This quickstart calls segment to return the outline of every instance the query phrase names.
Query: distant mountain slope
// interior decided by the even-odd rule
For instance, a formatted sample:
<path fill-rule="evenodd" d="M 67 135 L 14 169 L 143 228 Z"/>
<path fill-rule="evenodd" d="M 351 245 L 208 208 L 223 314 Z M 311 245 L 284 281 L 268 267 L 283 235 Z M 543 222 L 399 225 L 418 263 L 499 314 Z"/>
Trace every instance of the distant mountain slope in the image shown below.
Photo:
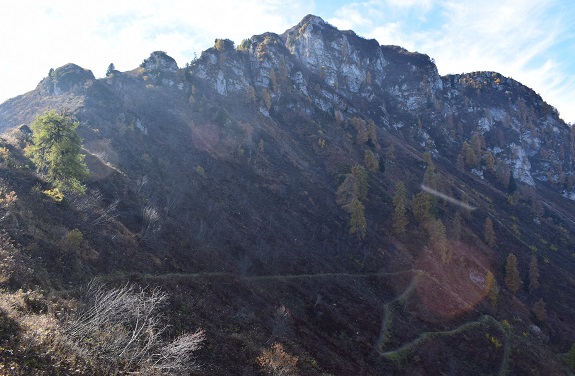
<path fill-rule="evenodd" d="M 14 190 L 18 205 L 5 206 L 2 226 L 21 252 L 21 264 L 36 271 L 35 275 L 13 273 L 3 282 L 9 291 L 23 287 L 51 289 L 50 298 L 97 276 L 117 285 L 127 281 L 163 288 L 171 294 L 170 311 L 174 331 L 204 327 L 209 345 L 200 355 L 206 374 L 256 374 L 262 371 L 256 359 L 276 341 L 295 358 L 300 374 L 567 374 L 562 356 L 575 340 L 575 171 L 575 130 L 560 119 L 556 110 L 532 90 L 493 71 L 440 76 L 432 58 L 337 29 L 312 14 L 282 34 L 264 33 L 237 44 L 223 38 L 181 69 L 166 52 L 154 52 L 136 69 L 96 79 L 90 71 L 70 63 L 54 70 L 32 91 L 0 104 L 0 129 L 5 132 L 1 199 Z M 59 205 L 42 193 L 50 187 L 33 173 L 21 151 L 27 139 L 26 126 L 47 109 L 63 110 L 77 118 L 91 174 L 86 197 L 67 197 Z M 521 287 L 513 292 L 505 265 L 510 253 L 517 257 Z M 72 249 L 66 240 L 73 229 L 82 233 L 81 243 Z M 545 302 L 545 318 L 537 302 Z"/>

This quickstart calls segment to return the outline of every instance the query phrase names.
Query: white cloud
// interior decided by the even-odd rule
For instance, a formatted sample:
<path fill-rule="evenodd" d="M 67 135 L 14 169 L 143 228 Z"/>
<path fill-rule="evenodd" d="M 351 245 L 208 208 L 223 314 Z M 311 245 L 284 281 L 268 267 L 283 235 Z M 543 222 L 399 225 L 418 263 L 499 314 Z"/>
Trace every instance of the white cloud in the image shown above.
<path fill-rule="evenodd" d="M 420 9 L 427 10 L 431 8 L 433 4 L 433 0 L 386 0 L 386 3 L 391 6 L 401 8 L 408 8 L 415 7 Z"/>
<path fill-rule="evenodd" d="M 212 46 L 215 38 L 229 38 L 238 43 L 243 39 L 268 31 L 280 33 L 297 23 L 308 13 L 314 13 L 315 1 L 248 0 L 240 2 L 229 0 L 213 0 L 209 2 L 182 1 L 172 0 L 122 1 L 102 0 L 88 5 L 83 1 L 57 0 L 42 2 L 30 0 L 21 0 L 4 7 L 0 15 L 0 44 L 3 50 L 3 58 L 0 62 L 0 101 L 33 89 L 40 80 L 47 75 L 49 69 L 58 67 L 70 62 L 92 70 L 97 77 L 103 75 L 109 63 L 113 62 L 118 70 L 127 70 L 135 68 L 154 50 L 163 50 L 176 59 L 180 66 L 193 59 L 195 55 Z"/>

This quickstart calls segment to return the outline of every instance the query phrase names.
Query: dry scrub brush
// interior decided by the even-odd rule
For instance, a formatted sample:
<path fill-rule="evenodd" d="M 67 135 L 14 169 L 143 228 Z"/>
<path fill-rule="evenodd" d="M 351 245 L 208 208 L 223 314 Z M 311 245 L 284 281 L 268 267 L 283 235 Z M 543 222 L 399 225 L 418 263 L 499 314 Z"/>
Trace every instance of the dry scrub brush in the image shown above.
<path fill-rule="evenodd" d="M 108 373 L 123 372 L 141 372 L 145 374 L 180 375 L 198 370 L 199 366 L 194 359 L 194 352 L 200 348 L 205 336 L 203 331 L 199 330 L 194 333 L 185 333 L 171 342 L 164 341 L 164 335 L 167 328 L 161 309 L 167 300 L 167 295 L 158 289 L 146 290 L 129 285 L 108 290 L 102 285 L 91 282 L 86 291 L 83 307 L 64 320 L 64 334 L 71 342 L 79 354 L 101 365 Z"/>

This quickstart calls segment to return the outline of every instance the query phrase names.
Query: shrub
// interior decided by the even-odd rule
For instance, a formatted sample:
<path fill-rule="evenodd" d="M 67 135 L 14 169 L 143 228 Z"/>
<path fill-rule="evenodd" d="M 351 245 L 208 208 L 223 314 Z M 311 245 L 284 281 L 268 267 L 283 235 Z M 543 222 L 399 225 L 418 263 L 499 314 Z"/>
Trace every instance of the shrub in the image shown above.
<path fill-rule="evenodd" d="M 203 331 L 199 330 L 194 333 L 185 333 L 171 342 L 166 342 L 162 337 L 167 328 L 164 317 L 160 311 L 167 299 L 167 295 L 158 289 L 148 291 L 129 285 L 108 290 L 101 285 L 91 282 L 88 287 L 84 298 L 83 307 L 63 321 L 64 334 L 74 345 L 79 355 L 97 364 L 105 371 L 111 373 L 135 373 L 177 375 L 186 374 L 199 369 L 199 365 L 194 360 L 193 353 L 200 348 L 205 336 Z"/>
<path fill-rule="evenodd" d="M 63 201 L 64 197 L 63 193 L 57 188 L 54 188 L 54 189 L 42 191 L 43 195 L 44 194 L 51 199 L 56 202 L 59 203 Z"/>
<path fill-rule="evenodd" d="M 83 235 L 81 231 L 77 229 L 73 229 L 66 234 L 63 240 L 64 246 L 66 249 L 71 250 L 77 250 L 80 246 L 83 241 Z"/>
<path fill-rule="evenodd" d="M 297 357 L 291 355 L 285 351 L 280 343 L 274 343 L 271 348 L 262 350 L 261 354 L 257 359 L 257 364 L 269 374 L 277 376 L 284 375 L 294 375 L 298 372 L 296 366 L 298 361 Z"/>

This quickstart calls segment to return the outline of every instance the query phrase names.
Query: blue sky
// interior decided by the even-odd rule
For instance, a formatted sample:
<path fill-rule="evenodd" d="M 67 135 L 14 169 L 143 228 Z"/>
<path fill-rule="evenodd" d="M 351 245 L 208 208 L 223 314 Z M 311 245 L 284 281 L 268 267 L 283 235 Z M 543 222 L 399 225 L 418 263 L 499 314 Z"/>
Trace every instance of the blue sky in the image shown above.
<path fill-rule="evenodd" d="M 64 0 L 39 1 L 35 0 L 19 0 L 3 6 L 0 15 L 0 44 L 4 53 L 0 63 L 0 102 L 33 89 L 49 70 L 71 62 L 93 71 L 96 77 L 102 77 L 109 63 L 113 62 L 118 70 L 132 70 L 154 50 L 164 50 L 182 66 L 213 44 L 215 38 L 228 38 L 238 43 L 245 38 L 268 31 L 280 33 L 299 22 L 307 14 L 315 14 L 342 30 L 351 29 L 361 36 L 377 39 L 380 44 L 393 44 L 427 54 L 434 58 L 441 74 L 488 70 L 512 77 L 532 88 L 559 111 L 566 122 L 575 122 L 575 0 L 378 0 L 359 1 L 267 0 L 222 0 L 200 1 L 164 0 L 103 0 L 96 2 Z"/>

